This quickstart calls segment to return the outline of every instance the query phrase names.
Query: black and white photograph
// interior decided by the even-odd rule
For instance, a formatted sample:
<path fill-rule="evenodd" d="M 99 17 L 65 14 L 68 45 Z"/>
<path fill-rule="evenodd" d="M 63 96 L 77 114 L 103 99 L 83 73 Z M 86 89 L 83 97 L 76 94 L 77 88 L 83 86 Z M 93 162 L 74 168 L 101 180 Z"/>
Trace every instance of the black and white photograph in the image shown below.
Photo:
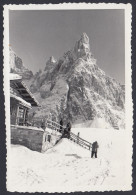
<path fill-rule="evenodd" d="M 63 3 L 65 4 L 33 5 L 4 5 L 4 85 L 6 121 L 7 151 L 7 190 L 11 192 L 75 192 L 79 191 L 83 192 L 88 191 L 127 191 L 132 189 L 132 136 L 133 116 L 132 112 L 131 63 L 131 4 L 109 4 Z"/>

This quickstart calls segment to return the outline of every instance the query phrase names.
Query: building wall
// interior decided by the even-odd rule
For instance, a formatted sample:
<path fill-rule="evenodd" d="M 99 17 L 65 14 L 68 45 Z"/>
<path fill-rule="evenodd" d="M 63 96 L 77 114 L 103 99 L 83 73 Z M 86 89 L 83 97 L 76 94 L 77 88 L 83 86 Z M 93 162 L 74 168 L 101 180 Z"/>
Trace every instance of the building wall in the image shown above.
<path fill-rule="evenodd" d="M 25 146 L 32 150 L 40 152 L 42 151 L 43 137 L 44 131 L 40 130 L 42 129 L 36 130 L 27 127 L 11 126 L 11 143 L 13 144 L 17 144 Z"/>
<path fill-rule="evenodd" d="M 17 105 L 18 107 L 17 103 L 18 105 L 17 101 L 10 98 L 10 118 L 11 124 L 15 125 L 16 124 L 17 112 Z"/>

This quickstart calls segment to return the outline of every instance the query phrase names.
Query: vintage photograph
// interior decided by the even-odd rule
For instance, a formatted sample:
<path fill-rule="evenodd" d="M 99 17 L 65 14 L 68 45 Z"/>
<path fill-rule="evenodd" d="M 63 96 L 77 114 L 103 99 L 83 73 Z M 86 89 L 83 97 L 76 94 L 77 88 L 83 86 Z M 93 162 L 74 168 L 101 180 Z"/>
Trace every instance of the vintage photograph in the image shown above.
<path fill-rule="evenodd" d="M 4 16 L 4 86 L 5 100 L 7 147 L 7 190 L 11 192 L 50 192 L 103 191 L 127 191 L 132 189 L 132 128 L 133 124 L 132 113 L 131 65 L 131 4 L 65 4 L 54 5 L 4 5 Z"/>

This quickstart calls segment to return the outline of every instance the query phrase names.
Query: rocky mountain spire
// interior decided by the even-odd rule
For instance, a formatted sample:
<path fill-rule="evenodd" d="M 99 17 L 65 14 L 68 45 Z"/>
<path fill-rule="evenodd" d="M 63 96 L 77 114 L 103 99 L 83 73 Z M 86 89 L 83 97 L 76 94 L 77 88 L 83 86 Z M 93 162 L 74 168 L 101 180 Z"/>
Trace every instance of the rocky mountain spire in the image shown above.
<path fill-rule="evenodd" d="M 89 44 L 89 38 L 86 33 L 83 33 L 81 36 L 80 42 L 81 41 L 83 42 L 81 43 Z"/>
<path fill-rule="evenodd" d="M 29 69 L 25 67 L 21 58 L 17 55 L 16 54 L 12 49 L 13 48 L 9 47 L 9 51 L 10 59 L 9 57 L 10 72 L 12 72 L 20 75 L 25 81 L 25 79 L 28 80 L 32 78 L 33 76 L 33 72 L 29 70 Z"/>
<path fill-rule="evenodd" d="M 86 59 L 90 57 L 91 57 L 90 46 L 89 42 L 89 38 L 86 33 L 84 33 L 80 36 L 82 37 L 76 42 L 74 49 L 74 52 L 77 57 L 78 58 L 82 58 Z"/>

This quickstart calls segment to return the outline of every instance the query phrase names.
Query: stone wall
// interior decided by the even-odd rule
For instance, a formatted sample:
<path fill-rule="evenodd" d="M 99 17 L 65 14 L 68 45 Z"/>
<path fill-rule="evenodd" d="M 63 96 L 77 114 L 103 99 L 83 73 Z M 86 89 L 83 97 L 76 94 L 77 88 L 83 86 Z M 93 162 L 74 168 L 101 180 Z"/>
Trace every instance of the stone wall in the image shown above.
<path fill-rule="evenodd" d="M 19 144 L 25 146 L 30 149 L 36 151 L 40 152 L 42 151 L 43 137 L 44 131 L 41 129 L 36 128 L 32 127 L 33 128 L 29 127 L 19 126 L 15 126 L 11 125 L 11 143 L 14 144 Z"/>

